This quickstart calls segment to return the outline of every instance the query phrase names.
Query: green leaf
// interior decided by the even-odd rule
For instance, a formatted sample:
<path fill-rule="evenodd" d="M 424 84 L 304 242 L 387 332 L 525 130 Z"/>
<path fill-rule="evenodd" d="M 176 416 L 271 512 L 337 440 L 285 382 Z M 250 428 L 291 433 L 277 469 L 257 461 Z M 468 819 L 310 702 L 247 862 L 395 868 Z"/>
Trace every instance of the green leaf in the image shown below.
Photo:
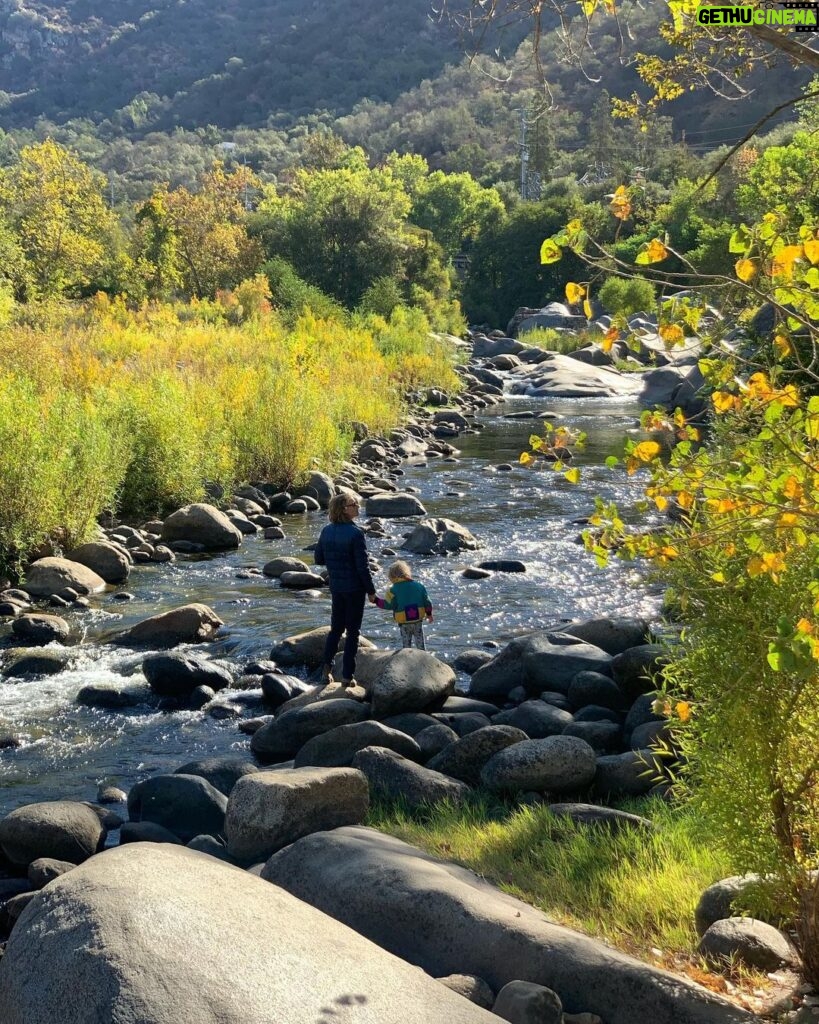
<path fill-rule="evenodd" d="M 557 262 L 562 258 L 562 250 L 552 238 L 546 238 L 542 244 L 540 251 L 540 258 L 541 264 L 549 264 Z"/>
<path fill-rule="evenodd" d="M 612 455 L 606 458 L 605 462 L 606 468 L 612 469 L 616 467 L 619 463 L 618 457 Z"/>
<path fill-rule="evenodd" d="M 751 233 L 743 223 L 732 234 L 729 241 L 729 252 L 736 254 L 745 254 L 749 251 L 754 238 Z"/>

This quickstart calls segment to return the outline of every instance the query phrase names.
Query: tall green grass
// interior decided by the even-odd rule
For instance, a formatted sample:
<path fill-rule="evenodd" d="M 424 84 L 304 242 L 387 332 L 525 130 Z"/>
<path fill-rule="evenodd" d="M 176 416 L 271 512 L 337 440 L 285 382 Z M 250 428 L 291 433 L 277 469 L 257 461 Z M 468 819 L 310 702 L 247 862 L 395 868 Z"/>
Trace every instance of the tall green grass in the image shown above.
<path fill-rule="evenodd" d="M 457 390 L 460 383 L 452 368 L 452 356 L 440 342 L 431 342 L 425 317 L 397 309 L 392 318 L 353 323 L 302 316 L 288 329 L 272 314 L 239 326 L 216 321 L 201 303 L 187 307 L 149 306 L 130 314 L 121 303 L 91 302 L 58 330 L 18 325 L 0 330 L 0 570 L 14 570 L 27 553 L 50 537 L 71 545 L 87 536 L 100 512 L 115 508 L 128 517 L 162 513 L 203 496 L 205 480 L 230 485 L 252 479 L 288 486 L 317 466 L 331 470 L 350 453 L 353 421 L 362 421 L 376 431 L 390 430 L 402 416 L 402 395 L 409 386 L 428 385 Z"/>
<path fill-rule="evenodd" d="M 628 809 L 649 816 L 655 826 L 652 831 L 627 829 L 615 832 L 601 825 L 580 825 L 552 814 L 545 806 L 511 808 L 487 798 L 473 798 L 460 809 L 443 804 L 423 815 L 412 814 L 400 806 L 377 805 L 371 812 L 368 823 L 437 855 L 468 867 L 509 893 L 541 909 L 553 920 L 598 937 L 645 959 L 670 965 L 682 960 L 694 963 L 697 940 L 693 911 L 704 888 L 729 873 L 727 858 L 715 850 L 691 813 L 654 801 L 635 802 Z"/>

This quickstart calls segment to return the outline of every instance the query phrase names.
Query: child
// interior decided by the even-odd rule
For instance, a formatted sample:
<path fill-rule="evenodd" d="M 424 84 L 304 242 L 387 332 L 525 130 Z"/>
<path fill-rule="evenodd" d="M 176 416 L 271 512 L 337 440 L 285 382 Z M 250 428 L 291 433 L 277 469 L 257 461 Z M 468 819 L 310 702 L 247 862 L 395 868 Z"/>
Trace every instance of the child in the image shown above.
<path fill-rule="evenodd" d="M 378 606 L 392 611 L 395 620 L 399 625 L 403 648 L 411 648 L 414 639 L 417 649 L 426 650 L 423 632 L 423 620 L 433 621 L 432 606 L 425 588 L 420 582 L 413 581 L 410 566 L 403 560 L 393 563 L 388 569 L 388 577 L 391 584 L 383 599 L 376 596 L 374 603 Z"/>

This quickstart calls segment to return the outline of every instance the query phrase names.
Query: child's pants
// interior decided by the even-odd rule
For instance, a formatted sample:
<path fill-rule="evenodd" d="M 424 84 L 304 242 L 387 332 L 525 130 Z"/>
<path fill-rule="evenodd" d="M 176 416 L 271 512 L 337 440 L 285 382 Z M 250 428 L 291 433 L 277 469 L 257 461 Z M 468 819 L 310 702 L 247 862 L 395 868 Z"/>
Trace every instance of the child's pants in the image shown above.
<path fill-rule="evenodd" d="M 422 621 L 415 621 L 400 624 L 399 626 L 402 644 L 402 648 L 410 648 L 413 644 L 413 638 L 417 649 L 426 650 L 423 632 L 423 626 Z"/>

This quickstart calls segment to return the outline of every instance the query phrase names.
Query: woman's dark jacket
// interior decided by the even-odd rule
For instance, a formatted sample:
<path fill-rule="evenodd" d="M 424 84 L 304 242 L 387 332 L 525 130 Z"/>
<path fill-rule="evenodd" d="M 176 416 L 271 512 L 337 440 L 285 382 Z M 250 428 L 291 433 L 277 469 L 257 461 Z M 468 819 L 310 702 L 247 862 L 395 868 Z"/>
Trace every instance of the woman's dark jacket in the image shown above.
<path fill-rule="evenodd" d="M 329 575 L 329 585 L 332 593 L 341 593 L 364 592 L 369 595 L 376 591 L 369 568 L 364 533 L 353 523 L 327 524 L 321 532 L 314 554 L 314 561 L 320 565 L 326 565 Z"/>

